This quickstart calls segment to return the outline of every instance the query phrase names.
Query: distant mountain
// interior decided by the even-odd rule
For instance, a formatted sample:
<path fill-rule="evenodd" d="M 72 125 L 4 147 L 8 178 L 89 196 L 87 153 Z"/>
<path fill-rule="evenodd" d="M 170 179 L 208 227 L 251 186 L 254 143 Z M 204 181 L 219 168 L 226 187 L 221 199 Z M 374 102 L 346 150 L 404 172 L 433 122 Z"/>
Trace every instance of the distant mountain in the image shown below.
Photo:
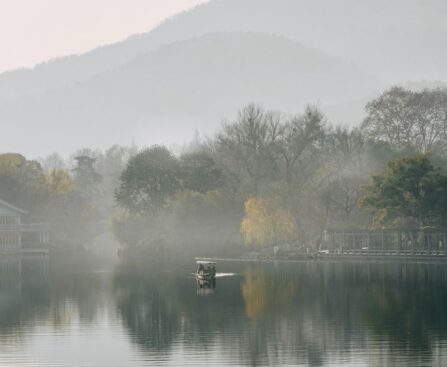
<path fill-rule="evenodd" d="M 237 0 L 212 0 L 165 22 L 151 32 L 133 37 L 117 44 L 101 47 L 83 55 L 66 57 L 42 64 L 31 70 L 17 70 L 0 75 L 0 102 L 27 94 L 43 92 L 85 80 L 99 73 L 113 69 L 133 59 L 138 55 L 154 50 L 160 46 L 213 32 L 226 31 L 250 31 L 280 35 L 324 51 L 342 60 L 353 63 L 379 77 L 388 84 L 410 80 L 447 80 L 447 48 L 443 46 L 447 43 L 447 2 L 442 0 Z"/>
<path fill-rule="evenodd" d="M 255 33 L 224 32 L 209 34 L 159 48 L 117 68 L 97 75 L 85 81 L 31 96 L 22 97 L 0 105 L 0 121 L 12 132 L 0 135 L 0 143 L 3 148 L 10 146 L 25 151 L 31 149 L 43 153 L 54 150 L 68 152 L 82 146 L 104 146 L 118 142 L 129 142 L 134 138 L 140 143 L 172 142 L 181 141 L 192 136 L 195 128 L 206 133 L 214 132 L 224 116 L 234 116 L 238 108 L 250 102 L 260 103 L 268 107 L 291 113 L 299 113 L 306 103 L 320 104 L 335 104 L 355 98 L 360 95 L 367 95 L 381 87 L 377 79 L 348 64 L 343 63 L 324 53 L 277 36 Z"/>
<path fill-rule="evenodd" d="M 0 74 L 0 146 L 5 150 L 30 152 L 69 151 L 82 145 L 101 146 L 115 142 L 128 143 L 134 138 L 141 143 L 176 141 L 188 139 L 196 127 L 205 132 L 212 132 L 222 119 L 235 115 L 237 108 L 248 102 L 257 102 L 292 113 L 299 112 L 305 102 L 321 105 L 332 121 L 353 124 L 363 117 L 363 102 L 380 92 L 383 87 L 396 83 L 404 85 L 419 80 L 447 80 L 447 25 L 447 2 L 442 0 L 212 0 L 165 22 L 153 30 L 112 45 L 104 46 L 82 55 L 69 56 L 39 65 L 33 69 L 18 70 Z"/>

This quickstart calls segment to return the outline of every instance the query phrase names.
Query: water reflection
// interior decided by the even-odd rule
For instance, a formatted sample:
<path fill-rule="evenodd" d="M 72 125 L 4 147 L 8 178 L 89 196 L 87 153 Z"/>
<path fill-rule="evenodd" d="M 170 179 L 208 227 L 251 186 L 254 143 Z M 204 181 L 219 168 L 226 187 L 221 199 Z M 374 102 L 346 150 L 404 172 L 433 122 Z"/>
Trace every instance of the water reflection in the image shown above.
<path fill-rule="evenodd" d="M 244 282 L 242 285 L 242 292 L 245 304 L 247 317 L 251 319 L 256 319 L 266 314 L 270 310 L 277 310 L 282 306 L 291 302 L 294 295 L 295 289 L 293 282 L 289 279 L 282 277 L 276 272 L 269 274 L 263 269 L 249 268 L 244 273 Z"/>
<path fill-rule="evenodd" d="M 192 283 L 188 277 L 162 276 L 163 284 L 159 275 L 140 274 L 137 278 L 120 278 L 118 290 L 125 293 L 119 304 L 126 326 L 136 342 L 151 354 L 161 350 L 173 352 L 179 345 L 189 348 L 190 353 L 215 348 L 217 342 L 222 349 L 234 351 L 226 362 L 248 365 L 293 363 L 316 366 L 335 364 L 343 365 L 358 358 L 367 364 L 372 354 L 382 361 L 390 359 L 395 363 L 403 358 L 405 366 L 417 361 L 431 362 L 434 345 L 443 345 L 447 329 L 446 318 L 442 310 L 447 300 L 444 267 L 435 265 L 405 265 L 304 263 L 275 266 L 256 266 L 230 265 L 228 271 L 236 271 L 240 276 L 219 280 L 219 291 L 210 298 L 198 297 L 191 287 Z"/>
<path fill-rule="evenodd" d="M 114 291 L 117 308 L 123 323 L 133 341 L 148 350 L 152 350 L 158 353 L 162 353 L 169 349 L 179 329 L 179 320 L 178 303 L 175 291 L 176 283 L 175 277 L 167 275 L 163 276 L 156 272 L 146 272 L 136 269 L 124 267 L 115 273 L 114 286 Z"/>
<path fill-rule="evenodd" d="M 0 364 L 13 365 L 21 358 L 48 364 L 81 366 L 81 357 L 86 365 L 126 365 L 130 366 L 174 364 L 215 365 L 291 365 L 320 366 L 371 365 L 392 366 L 447 365 L 447 270 L 444 265 L 428 264 L 392 264 L 310 263 L 249 265 L 238 263 L 220 263 L 220 269 L 236 275 L 218 278 L 218 284 L 199 283 L 192 277 L 190 264 L 162 269 L 123 263 L 112 272 L 98 272 L 48 260 L 25 261 L 13 258 L 2 258 L 0 264 Z M 83 348 L 82 357 L 62 342 L 67 338 Z M 98 341 L 91 345 L 92 338 L 103 341 L 105 349 L 101 349 Z"/>
<path fill-rule="evenodd" d="M 202 296 L 209 296 L 213 294 L 214 294 L 216 286 L 216 278 L 211 278 L 213 279 L 196 279 L 197 287 L 197 295 Z"/>
<path fill-rule="evenodd" d="M 47 301 L 48 291 L 48 257 L 25 257 L 12 256 L 0 256 L 0 333 L 6 331 L 13 329 L 20 323 L 25 323 L 34 319 L 35 313 L 40 311 Z"/>

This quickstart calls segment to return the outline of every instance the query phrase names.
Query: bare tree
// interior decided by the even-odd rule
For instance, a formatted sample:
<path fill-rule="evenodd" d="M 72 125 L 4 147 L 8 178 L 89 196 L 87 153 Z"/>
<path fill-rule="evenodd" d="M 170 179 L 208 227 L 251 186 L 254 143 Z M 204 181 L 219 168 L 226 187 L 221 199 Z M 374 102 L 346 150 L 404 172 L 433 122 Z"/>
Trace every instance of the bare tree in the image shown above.
<path fill-rule="evenodd" d="M 425 152 L 437 150 L 445 154 L 444 148 L 447 143 L 447 89 L 424 90 L 420 92 L 415 92 L 398 87 L 393 87 L 374 100 L 368 103 L 366 107 L 368 115 L 362 124 L 362 130 L 370 139 L 386 141 L 395 146 L 413 146 L 418 152 Z"/>
<path fill-rule="evenodd" d="M 323 115 L 314 107 L 308 106 L 302 116 L 295 116 L 288 120 L 281 131 L 280 149 L 279 150 L 284 166 L 285 181 L 289 184 L 293 177 L 303 172 L 305 163 L 309 161 L 324 136 L 324 127 L 325 121 Z"/>
<path fill-rule="evenodd" d="M 225 124 L 216 139 L 216 148 L 217 154 L 223 162 L 225 166 L 236 172 L 241 177 L 246 176 L 254 192 L 258 192 L 260 179 L 266 180 L 274 176 L 277 171 L 277 160 L 275 155 L 281 134 L 281 119 L 279 115 L 273 112 L 267 112 L 261 107 L 257 105 L 251 104 L 244 108 L 239 112 L 237 121 L 231 124 Z"/>

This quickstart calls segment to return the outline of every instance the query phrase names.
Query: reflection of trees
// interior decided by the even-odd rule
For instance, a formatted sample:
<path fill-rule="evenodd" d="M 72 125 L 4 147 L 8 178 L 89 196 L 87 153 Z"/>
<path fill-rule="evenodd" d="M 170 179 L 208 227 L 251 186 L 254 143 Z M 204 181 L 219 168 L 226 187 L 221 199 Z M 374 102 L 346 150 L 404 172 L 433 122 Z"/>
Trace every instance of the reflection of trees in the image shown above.
<path fill-rule="evenodd" d="M 321 367 L 336 355 L 346 360 L 359 351 L 374 350 L 380 358 L 400 358 L 421 358 L 430 354 L 433 342 L 440 339 L 443 331 L 447 330 L 447 318 L 444 314 L 447 300 L 446 288 L 442 281 L 447 274 L 446 270 L 432 266 L 412 265 L 303 263 L 299 264 L 280 263 L 277 267 L 270 265 L 233 265 L 239 277 L 219 279 L 215 294 L 210 297 L 197 297 L 195 280 L 186 277 L 187 271 L 179 275 L 137 270 L 130 267 L 116 273 L 114 287 L 119 313 L 132 339 L 148 353 L 172 352 L 174 345 L 180 345 L 191 353 L 215 352 L 216 348 L 229 358 L 227 364 L 271 365 L 304 364 Z M 380 340 L 379 344 L 370 340 Z"/>
<path fill-rule="evenodd" d="M 431 351 L 433 340 L 442 336 L 447 327 L 447 317 L 445 313 L 447 306 L 447 291 L 444 282 L 447 272 L 441 267 L 430 267 L 426 265 L 416 265 L 403 268 L 398 271 L 394 282 L 387 282 L 380 284 L 375 284 L 371 287 L 368 303 L 364 308 L 363 315 L 365 322 L 372 334 L 384 336 L 388 341 L 389 347 L 394 350 L 399 349 L 402 345 L 406 345 L 410 353 L 415 355 Z"/>
<path fill-rule="evenodd" d="M 174 343 L 181 343 L 187 348 L 205 350 L 212 347 L 215 342 L 213 335 L 226 329 L 230 345 L 234 343 L 230 340 L 233 338 L 232 331 L 236 329 L 244 315 L 238 280 L 233 280 L 231 287 L 221 287 L 218 280 L 216 293 L 209 297 L 197 296 L 197 285 L 195 279 L 187 276 L 188 271 L 173 273 L 166 272 L 165 269 L 147 269 L 123 265 L 115 272 L 114 283 L 114 293 L 119 314 L 132 340 L 148 353 L 168 352 L 172 347 Z"/>
<path fill-rule="evenodd" d="M 249 269 L 245 271 L 245 280 L 242 286 L 242 292 L 246 308 L 246 312 L 249 319 L 255 319 L 265 314 L 269 308 L 273 308 L 290 302 L 294 294 L 294 286 L 291 281 L 281 282 L 277 282 L 275 278 L 261 269 Z"/>
<path fill-rule="evenodd" d="M 114 285 L 114 291 L 118 309 L 120 316 L 132 339 L 137 343 L 147 349 L 157 352 L 161 352 L 169 349 L 172 344 L 176 334 L 180 329 L 179 316 L 175 300 L 176 294 L 172 292 L 172 280 L 161 276 L 155 272 L 150 274 L 143 274 L 136 271 L 134 272 L 129 269 L 121 269 L 115 274 Z"/>
<path fill-rule="evenodd" d="M 216 341 L 214 335 L 224 335 L 225 345 L 231 345 L 236 346 L 233 333 L 242 323 L 244 306 L 240 294 L 239 279 L 228 280 L 232 283 L 229 287 L 221 286 L 218 280 L 216 293 L 209 297 L 197 296 L 196 280 L 187 276 L 188 270 L 176 273 L 168 273 L 162 269 L 142 269 L 124 265 L 116 271 L 114 281 L 114 291 L 119 314 L 132 340 L 148 353 L 168 352 L 174 344 L 180 343 L 186 348 L 202 351 L 212 348 Z"/>
<path fill-rule="evenodd" d="M 418 352 L 430 350 L 430 335 L 423 331 L 428 329 L 426 323 L 431 321 L 422 313 L 426 313 L 418 302 L 418 296 L 414 297 L 410 294 L 409 289 L 403 290 L 392 287 L 381 286 L 376 286 L 371 290 L 370 304 L 365 308 L 364 313 L 365 321 L 372 333 L 379 335 L 383 335 L 387 337 L 390 349 L 398 349 L 403 342 L 408 345 L 410 353 L 418 354 Z M 428 293 L 425 302 L 430 303 L 434 300 Z"/>
<path fill-rule="evenodd" d="M 435 344 L 444 337 L 447 326 L 447 319 L 443 311 L 446 307 L 447 297 L 445 281 L 447 272 L 443 265 L 425 264 L 365 264 L 321 264 L 322 280 L 326 283 L 322 290 L 328 300 L 322 309 L 323 318 L 335 324 L 339 336 L 349 332 L 352 343 L 355 347 L 372 348 L 377 349 L 381 356 L 393 359 L 408 358 L 413 361 L 424 358 L 430 358 Z"/>
<path fill-rule="evenodd" d="M 14 332 L 14 335 L 25 337 L 33 326 L 45 324 L 53 328 L 67 328 L 76 317 L 83 323 L 88 323 L 96 319 L 102 308 L 104 301 L 104 280 L 99 278 L 98 274 L 87 272 L 92 269 L 82 263 L 57 259 L 39 258 L 12 257 L 0 259 L 0 270 L 2 263 L 8 262 L 4 268 L 10 271 L 1 271 L 0 294 L 0 335 Z"/>
<path fill-rule="evenodd" d="M 46 282 L 47 278 L 46 273 L 41 271 L 35 272 L 36 266 L 40 269 L 48 265 L 46 259 L 34 261 L 29 259 L 25 260 L 20 257 L 14 256 L 5 256 L 0 258 L 0 334 L 15 329 L 22 324 L 26 324 L 27 321 L 32 321 L 36 314 L 40 314 L 48 303 L 48 290 Z"/>
<path fill-rule="evenodd" d="M 242 287 L 242 291 L 244 299 L 246 306 L 246 311 L 247 315 L 250 319 L 254 319 L 264 314 L 268 306 L 267 304 L 269 299 L 268 295 L 269 289 L 266 279 L 265 274 L 261 272 L 255 275 L 252 270 L 248 270 L 245 274 L 245 281 Z"/>
<path fill-rule="evenodd" d="M 324 356 L 324 349 L 320 344 L 325 335 L 314 335 L 308 326 L 314 324 L 308 317 L 319 317 L 308 311 L 313 310 L 312 303 L 316 298 L 306 296 L 306 288 L 303 284 L 303 276 L 306 278 L 306 274 L 299 274 L 285 263 L 278 268 L 268 266 L 248 268 L 244 273 L 244 282 L 242 286 L 242 294 L 244 299 L 246 315 L 250 321 L 241 335 L 241 345 L 248 345 L 246 349 L 241 351 L 241 358 L 254 366 L 268 363 L 269 365 L 294 364 L 322 365 Z M 304 279 L 306 284 L 308 279 Z"/>
<path fill-rule="evenodd" d="M 390 365 L 411 359 L 429 365 L 432 352 L 444 342 L 447 329 L 447 285 L 447 268 L 441 265 L 353 264 L 305 262 L 299 263 L 259 264 L 248 266 L 241 264 L 225 264 L 225 271 L 238 273 L 236 277 L 218 278 L 215 294 L 208 297 L 197 296 L 196 281 L 187 275 L 192 267 L 154 270 L 122 265 L 113 273 L 113 281 L 109 283 L 109 275 L 84 271 L 90 269 L 52 264 L 46 278 L 38 278 L 39 264 L 23 264 L 20 278 L 14 273 L 20 269 L 8 263 L 11 274 L 0 274 L 0 335 L 14 334 L 21 338 L 36 324 L 44 324 L 54 329 L 69 327 L 73 321 L 90 324 L 103 314 L 106 307 L 116 311 L 131 340 L 152 358 L 168 357 L 182 350 L 193 356 L 206 353 L 224 356 L 227 365 L 299 365 L 322 366 L 329 362 L 343 364 L 354 356 L 371 355 L 378 359 L 365 361 L 369 363 L 384 361 Z"/>
<path fill-rule="evenodd" d="M 434 342 L 441 339 L 447 329 L 447 317 L 444 311 L 447 305 L 447 290 L 443 280 L 447 278 L 447 270 L 441 266 L 427 265 L 305 263 L 288 266 L 281 265 L 282 270 L 253 268 L 246 271 L 242 292 L 246 307 L 247 316 L 251 319 L 250 328 L 244 337 L 251 348 L 243 354 L 243 358 L 257 364 L 261 355 L 272 364 L 280 364 L 285 362 L 275 359 L 279 356 L 288 356 L 285 360 L 319 366 L 329 358 L 328 347 L 342 351 L 346 358 L 355 350 L 379 349 L 379 355 L 394 358 L 404 357 L 415 360 L 429 357 Z M 382 345 L 371 343 L 370 339 L 383 341 Z"/>

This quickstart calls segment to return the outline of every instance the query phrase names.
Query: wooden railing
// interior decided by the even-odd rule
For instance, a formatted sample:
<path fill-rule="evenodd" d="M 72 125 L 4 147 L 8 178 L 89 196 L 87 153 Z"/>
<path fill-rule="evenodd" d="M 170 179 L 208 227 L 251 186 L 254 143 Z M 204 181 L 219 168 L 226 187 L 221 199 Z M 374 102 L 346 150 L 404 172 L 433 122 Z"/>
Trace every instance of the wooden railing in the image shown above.
<path fill-rule="evenodd" d="M 408 257 L 425 257 L 423 256 L 432 257 L 440 257 L 447 256 L 447 251 L 440 249 L 430 249 L 432 250 L 424 249 L 405 250 L 391 249 L 384 250 L 378 249 L 345 249 L 341 250 L 320 250 L 318 255 L 352 256 L 369 256 L 374 257 L 378 256 L 391 257 L 395 256 Z"/>
<path fill-rule="evenodd" d="M 50 224 L 48 223 L 23 223 L 25 224 L 4 225 L 0 225 L 0 232 L 46 232 L 50 231 Z"/>

